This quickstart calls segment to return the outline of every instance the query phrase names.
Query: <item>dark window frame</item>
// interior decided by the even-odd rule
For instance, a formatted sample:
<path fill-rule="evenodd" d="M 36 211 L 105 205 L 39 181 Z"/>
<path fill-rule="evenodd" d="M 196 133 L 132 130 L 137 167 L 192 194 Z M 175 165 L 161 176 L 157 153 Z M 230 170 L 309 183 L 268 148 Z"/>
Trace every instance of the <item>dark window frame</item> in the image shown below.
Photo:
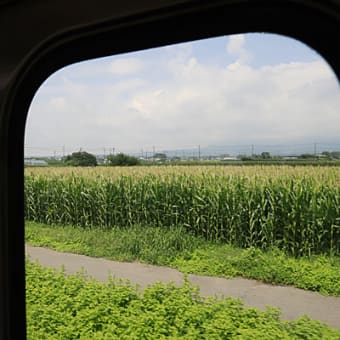
<path fill-rule="evenodd" d="M 315 49 L 329 62 L 339 79 L 340 75 L 340 46 L 336 44 L 340 30 L 339 0 L 277 1 L 216 0 L 206 1 L 180 0 L 176 1 L 164 0 L 157 10 L 150 10 L 146 5 L 147 1 L 126 1 L 126 9 L 133 3 L 139 10 L 139 14 L 113 17 L 109 21 L 99 14 L 89 22 L 71 29 L 69 22 L 63 26 L 63 21 L 54 35 L 44 39 L 43 35 L 39 42 L 41 46 L 33 46 L 27 53 L 25 62 L 18 64 L 15 70 L 8 65 L 7 85 L 0 87 L 0 274 L 0 339 L 26 339 L 25 300 L 24 244 L 24 201 L 23 197 L 24 171 L 24 137 L 26 117 L 32 99 L 39 86 L 49 75 L 64 66 L 79 61 L 187 41 L 235 33 L 260 32 L 278 33 L 298 39 Z M 77 14 L 81 9 L 77 6 L 66 6 L 67 15 L 77 23 Z M 5 1 L 0 5 L 11 13 L 11 6 L 16 6 L 17 1 Z M 15 52 L 16 44 L 13 36 L 13 44 L 4 53 Z M 23 25 L 21 34 L 30 35 Z M 40 26 L 42 30 L 47 29 L 48 24 Z M 55 6 L 60 6 L 60 2 L 55 2 Z"/>

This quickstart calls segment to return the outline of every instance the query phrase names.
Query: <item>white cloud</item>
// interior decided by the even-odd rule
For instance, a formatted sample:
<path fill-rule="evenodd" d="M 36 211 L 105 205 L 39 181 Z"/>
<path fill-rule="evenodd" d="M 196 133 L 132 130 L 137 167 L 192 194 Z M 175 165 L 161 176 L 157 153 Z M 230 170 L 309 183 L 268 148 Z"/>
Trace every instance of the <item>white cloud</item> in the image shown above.
<path fill-rule="evenodd" d="M 138 89 L 142 88 L 148 84 L 145 80 L 138 78 L 130 78 L 127 80 L 123 80 L 119 82 L 114 84 L 107 88 L 111 91 L 111 95 L 119 95 L 123 93 L 135 91 Z"/>
<path fill-rule="evenodd" d="M 164 56 L 153 63 L 153 75 L 159 75 L 153 80 L 135 77 L 131 78 L 131 74 L 136 73 L 146 64 L 147 59 L 143 60 L 136 58 L 121 58 L 109 63 L 111 72 L 122 77 L 113 82 L 110 76 L 104 79 L 102 75 L 92 82 L 72 81 L 66 76 L 58 86 L 53 84 L 53 95 L 48 83 L 41 89 L 42 97 L 37 95 L 31 106 L 26 141 L 27 145 L 65 145 L 70 147 L 113 146 L 122 151 L 137 150 L 155 145 L 158 149 L 162 147 L 166 149 L 198 145 L 215 145 L 265 143 L 271 144 L 301 140 L 338 139 L 340 122 L 339 110 L 340 104 L 340 95 L 337 82 L 331 70 L 324 61 L 292 63 L 281 64 L 256 68 L 245 62 L 250 54 L 245 48 L 245 41 L 242 34 L 228 40 L 228 52 L 239 58 L 233 64 L 221 66 L 205 64 L 195 58 L 191 47 L 168 48 Z"/>
<path fill-rule="evenodd" d="M 234 35 L 229 37 L 228 41 L 227 48 L 228 53 L 235 55 L 239 55 L 240 54 L 244 51 L 244 47 L 245 39 L 244 34 L 237 34 L 239 35 Z"/>
<path fill-rule="evenodd" d="M 229 37 L 227 45 L 227 53 L 233 56 L 237 57 L 236 64 L 240 64 L 247 63 L 251 61 L 252 57 L 251 53 L 245 48 L 245 35 L 243 34 L 236 34 L 238 35 L 233 35 Z"/>
<path fill-rule="evenodd" d="M 61 110 L 61 111 L 65 109 L 66 105 L 66 101 L 64 97 L 52 97 L 50 100 L 50 105 L 57 110 Z"/>
<path fill-rule="evenodd" d="M 117 75 L 124 75 L 135 74 L 143 69 L 143 64 L 140 59 L 136 58 L 123 58 L 119 59 L 116 59 L 110 63 L 109 67 L 109 71 L 114 74 Z"/>

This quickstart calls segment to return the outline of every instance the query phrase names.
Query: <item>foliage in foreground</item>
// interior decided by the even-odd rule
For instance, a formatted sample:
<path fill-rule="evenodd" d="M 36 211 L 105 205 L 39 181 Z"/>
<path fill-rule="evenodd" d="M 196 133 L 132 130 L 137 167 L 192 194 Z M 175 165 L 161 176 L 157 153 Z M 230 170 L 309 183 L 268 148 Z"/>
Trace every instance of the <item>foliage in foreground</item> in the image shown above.
<path fill-rule="evenodd" d="M 254 248 L 250 248 L 246 250 L 231 246 L 205 241 L 202 237 L 198 237 L 186 232 L 183 228 L 175 227 L 166 229 L 162 228 L 136 226 L 128 228 L 114 228 L 110 231 L 97 228 L 90 229 L 68 226 L 50 226 L 26 221 L 26 241 L 32 245 L 49 247 L 61 251 L 65 251 L 92 256 L 124 261 L 139 261 L 154 264 L 171 266 L 183 272 L 214 276 L 227 277 L 241 276 L 265 281 L 269 283 L 291 285 L 307 290 L 316 291 L 326 295 L 340 296 L 340 257 L 314 256 L 307 258 L 294 258 L 277 249 L 266 251 Z"/>
<path fill-rule="evenodd" d="M 199 296 L 199 292 L 186 282 L 180 287 L 158 283 L 145 289 L 143 295 L 130 285 L 111 280 L 104 284 L 92 280 L 88 280 L 82 275 L 65 276 L 63 272 L 56 273 L 52 270 L 43 268 L 27 261 L 26 266 L 27 323 L 28 339 L 86 339 L 90 338 L 101 339 L 161 339 L 166 337 L 175 339 L 237 339 L 290 339 L 294 338 L 309 339 L 339 339 L 340 332 L 318 321 L 314 321 L 304 317 L 294 322 L 281 322 L 279 310 L 272 308 L 262 311 L 252 308 L 244 309 L 240 301 L 230 298 L 224 300 L 206 299 Z"/>
<path fill-rule="evenodd" d="M 332 254 L 340 254 L 340 185 L 332 172 L 321 181 L 312 176 L 278 177 L 229 175 L 195 174 L 146 175 L 141 177 L 125 176 L 117 178 L 108 178 L 104 177 L 90 178 L 75 176 L 44 176 L 26 175 L 25 180 L 25 213 L 26 219 L 42 223 L 111 228 L 115 226 L 130 227 L 136 224 L 165 228 L 183 226 L 189 231 L 208 240 L 215 240 L 245 248 L 252 246 L 263 249 L 277 247 L 294 256 L 300 256 L 323 253 Z"/>

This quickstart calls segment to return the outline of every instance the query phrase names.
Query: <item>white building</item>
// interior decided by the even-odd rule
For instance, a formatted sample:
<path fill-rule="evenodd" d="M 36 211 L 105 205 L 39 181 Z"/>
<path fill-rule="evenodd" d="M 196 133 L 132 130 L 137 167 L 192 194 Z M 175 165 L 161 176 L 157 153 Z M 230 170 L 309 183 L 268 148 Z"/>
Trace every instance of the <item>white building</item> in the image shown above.
<path fill-rule="evenodd" d="M 36 166 L 47 166 L 48 164 L 45 160 L 35 159 L 25 159 L 24 162 L 25 165 Z"/>

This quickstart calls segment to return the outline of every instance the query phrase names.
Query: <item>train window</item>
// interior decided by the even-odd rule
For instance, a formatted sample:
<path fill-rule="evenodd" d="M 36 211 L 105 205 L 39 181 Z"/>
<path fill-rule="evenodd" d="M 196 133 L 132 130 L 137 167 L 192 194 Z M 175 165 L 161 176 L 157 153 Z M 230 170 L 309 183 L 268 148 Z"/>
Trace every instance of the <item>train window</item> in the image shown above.
<path fill-rule="evenodd" d="M 297 322 L 325 337 L 338 334 L 339 320 L 333 316 L 340 312 L 338 280 L 340 265 L 339 191 L 340 169 L 339 109 L 340 95 L 336 77 L 326 62 L 313 50 L 296 40 L 273 34 L 248 33 L 207 39 L 81 62 L 61 69 L 44 82 L 36 94 L 29 111 L 25 140 L 25 207 L 27 254 L 31 257 L 27 264 L 27 329 L 32 339 L 54 336 L 62 337 L 146 337 L 179 336 L 216 338 L 251 332 L 257 336 L 273 331 L 283 337 L 295 337 L 300 328 L 293 324 L 280 324 L 277 312 L 271 309 L 260 312 L 266 305 L 281 307 L 283 319 L 297 319 L 302 313 L 326 323 L 326 327 L 303 318 Z M 105 285 L 86 280 L 80 275 L 68 279 L 31 263 L 35 258 L 45 267 L 65 266 L 67 273 L 84 268 L 91 277 L 105 281 L 109 271 L 114 275 L 145 287 L 144 294 L 130 286 L 111 281 Z M 237 300 L 218 300 L 207 303 L 189 284 L 199 284 L 203 296 L 218 295 L 245 297 L 246 306 L 260 308 L 244 311 Z M 292 286 L 312 291 L 306 301 L 304 292 L 293 290 Z M 155 284 L 158 280 L 173 281 L 180 286 Z M 333 295 L 326 300 L 316 293 Z M 277 290 L 275 285 L 291 285 Z M 185 284 L 183 273 L 190 273 Z M 273 285 L 264 287 L 263 280 Z"/>

